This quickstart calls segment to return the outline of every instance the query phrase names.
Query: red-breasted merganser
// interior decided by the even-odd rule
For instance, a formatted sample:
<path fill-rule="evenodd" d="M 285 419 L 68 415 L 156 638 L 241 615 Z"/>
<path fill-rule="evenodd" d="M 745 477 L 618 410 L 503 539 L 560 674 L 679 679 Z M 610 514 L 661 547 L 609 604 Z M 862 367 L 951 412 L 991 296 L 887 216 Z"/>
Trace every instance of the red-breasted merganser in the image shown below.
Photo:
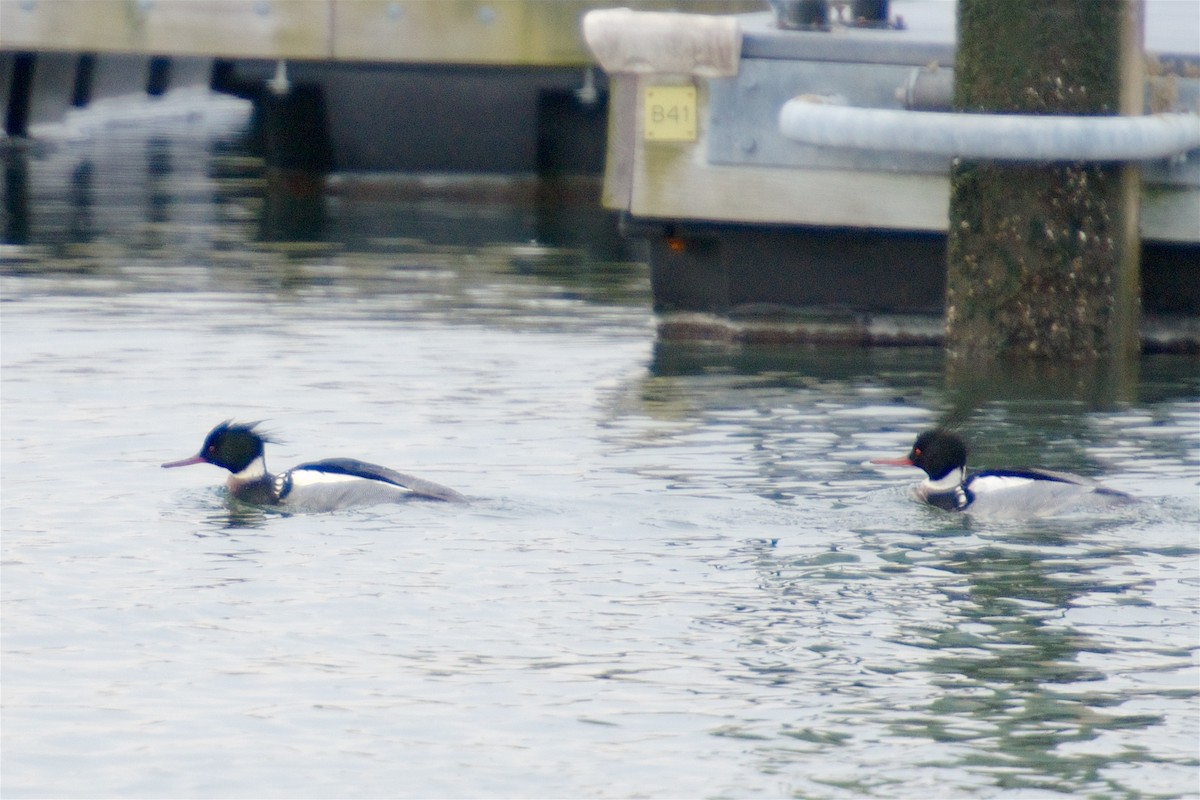
<path fill-rule="evenodd" d="M 347 458 L 335 458 L 301 464 L 281 474 L 273 475 L 265 467 L 264 446 L 271 438 L 255 428 L 258 423 L 236 423 L 228 420 L 217 425 L 207 436 L 198 455 L 161 465 L 164 469 L 202 463 L 209 463 L 229 470 L 228 489 L 234 498 L 250 504 L 306 511 L 326 511 L 413 499 L 465 502 L 465 498 L 453 489 L 381 466 Z"/>
<path fill-rule="evenodd" d="M 967 473 L 967 448 L 963 439 L 955 433 L 940 428 L 921 433 L 905 458 L 871 460 L 873 464 L 919 467 L 929 476 L 914 488 L 915 498 L 943 510 L 1015 517 L 1041 516 L 1081 505 L 1101 506 L 1135 502 L 1130 495 L 1104 487 L 1092 480 L 1075 474 L 1038 469 L 999 469 Z"/>

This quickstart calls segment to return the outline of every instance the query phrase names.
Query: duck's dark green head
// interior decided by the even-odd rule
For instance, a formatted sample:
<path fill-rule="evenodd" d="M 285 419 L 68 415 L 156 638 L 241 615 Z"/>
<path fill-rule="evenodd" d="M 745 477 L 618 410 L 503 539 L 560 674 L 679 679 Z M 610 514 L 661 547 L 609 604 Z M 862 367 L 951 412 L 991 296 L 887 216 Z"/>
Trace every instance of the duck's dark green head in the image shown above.
<path fill-rule="evenodd" d="M 952 472 L 965 466 L 967 459 L 967 448 L 963 439 L 956 433 L 943 429 L 933 429 L 922 433 L 918 436 L 910 452 L 906 457 L 897 459 L 876 459 L 871 463 L 901 466 L 915 466 L 923 469 L 932 480 L 939 480 Z"/>
<path fill-rule="evenodd" d="M 207 436 L 198 455 L 178 461 L 161 464 L 165 468 L 177 467 L 200 463 L 209 463 L 226 469 L 233 473 L 240 473 L 257 459 L 263 456 L 265 443 L 270 440 L 269 436 L 255 429 L 259 423 L 236 423 L 231 420 L 227 420 L 214 427 Z"/>
<path fill-rule="evenodd" d="M 909 457 L 913 465 L 922 469 L 934 480 L 941 479 L 951 472 L 966 465 L 968 452 L 964 441 L 958 434 L 942 429 L 935 429 L 921 434 L 915 442 Z"/>

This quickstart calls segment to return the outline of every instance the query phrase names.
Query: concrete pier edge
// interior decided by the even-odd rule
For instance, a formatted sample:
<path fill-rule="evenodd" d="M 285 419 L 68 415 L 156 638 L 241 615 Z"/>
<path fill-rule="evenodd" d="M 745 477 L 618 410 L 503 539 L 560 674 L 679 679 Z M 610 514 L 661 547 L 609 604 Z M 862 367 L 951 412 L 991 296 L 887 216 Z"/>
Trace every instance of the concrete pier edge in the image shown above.
<path fill-rule="evenodd" d="M 679 342 L 709 342 L 726 345 L 801 345 L 847 347 L 942 347 L 945 340 L 944 317 L 939 314 L 898 314 L 808 309 L 764 309 L 744 309 L 730 314 L 688 311 L 659 312 L 656 316 L 656 329 L 659 340 Z M 1188 316 L 1145 315 L 1140 328 L 1141 354 L 1169 354 L 1200 355 L 1200 319 Z"/>

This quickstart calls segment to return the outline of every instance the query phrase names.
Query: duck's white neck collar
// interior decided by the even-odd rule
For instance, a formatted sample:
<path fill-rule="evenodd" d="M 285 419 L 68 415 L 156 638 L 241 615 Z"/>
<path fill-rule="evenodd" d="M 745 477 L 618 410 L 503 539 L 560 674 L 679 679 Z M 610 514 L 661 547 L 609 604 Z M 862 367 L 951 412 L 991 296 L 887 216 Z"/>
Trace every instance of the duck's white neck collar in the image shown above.
<path fill-rule="evenodd" d="M 926 479 L 923 484 L 926 490 L 930 493 L 940 493 L 952 490 L 963 483 L 966 477 L 966 467 L 964 466 L 952 471 L 938 480 Z"/>
<path fill-rule="evenodd" d="M 264 458 L 261 454 L 241 471 L 232 475 L 231 480 L 240 483 L 248 483 L 261 479 L 267 475 L 267 471 Z"/>

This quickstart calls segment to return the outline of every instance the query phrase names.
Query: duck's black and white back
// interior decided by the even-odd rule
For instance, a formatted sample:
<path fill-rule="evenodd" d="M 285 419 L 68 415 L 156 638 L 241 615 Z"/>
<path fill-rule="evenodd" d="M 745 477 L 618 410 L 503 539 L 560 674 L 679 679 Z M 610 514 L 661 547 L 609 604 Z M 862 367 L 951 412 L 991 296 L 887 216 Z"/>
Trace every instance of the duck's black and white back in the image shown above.
<path fill-rule="evenodd" d="M 436 483 L 381 466 L 349 458 L 333 458 L 299 465 L 276 477 L 280 503 L 310 511 L 325 511 L 383 503 L 402 502 L 413 499 L 436 500 L 448 502 L 462 502 L 466 499 L 454 490 Z"/>

